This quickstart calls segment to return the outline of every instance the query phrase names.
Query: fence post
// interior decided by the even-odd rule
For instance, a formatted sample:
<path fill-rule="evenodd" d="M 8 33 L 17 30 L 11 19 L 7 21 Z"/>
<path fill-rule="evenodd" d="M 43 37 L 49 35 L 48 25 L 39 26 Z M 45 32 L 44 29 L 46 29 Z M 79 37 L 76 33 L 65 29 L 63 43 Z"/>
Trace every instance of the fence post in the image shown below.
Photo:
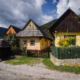
<path fill-rule="evenodd" d="M 58 50 L 58 59 L 60 59 L 59 56 L 60 58 L 59 53 L 59 47 Z"/>
<path fill-rule="evenodd" d="M 61 58 L 61 47 L 60 49 L 60 60 Z"/>

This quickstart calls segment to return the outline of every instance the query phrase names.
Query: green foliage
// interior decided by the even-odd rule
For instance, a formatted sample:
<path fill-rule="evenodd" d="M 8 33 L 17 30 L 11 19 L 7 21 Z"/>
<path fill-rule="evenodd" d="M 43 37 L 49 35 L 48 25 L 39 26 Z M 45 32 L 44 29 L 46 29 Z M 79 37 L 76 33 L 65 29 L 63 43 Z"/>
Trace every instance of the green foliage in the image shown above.
<path fill-rule="evenodd" d="M 41 25 L 41 27 L 43 30 L 47 30 L 58 20 L 56 19 L 43 25 Z"/>
<path fill-rule="evenodd" d="M 79 19 L 80 17 L 80 13 L 79 15 L 75 14 L 75 18 Z"/>
<path fill-rule="evenodd" d="M 24 56 L 27 56 L 27 54 L 28 53 L 24 52 L 19 53 Z"/>
<path fill-rule="evenodd" d="M 49 37 L 53 40 L 54 39 L 50 33 L 49 34 L 48 29 L 58 20 L 56 19 L 52 21 L 43 25 L 41 25 L 41 27 Z"/>
<path fill-rule="evenodd" d="M 73 47 L 69 47 L 65 48 L 67 47 L 63 48 L 59 48 L 59 53 L 60 57 L 59 55 L 60 59 L 71 59 L 80 58 L 80 47 L 78 46 L 71 46 Z"/>
<path fill-rule="evenodd" d="M 73 59 L 80 58 L 80 47 L 78 46 L 70 46 L 72 47 L 67 47 L 61 48 L 53 47 L 52 50 L 51 54 L 57 58 L 60 59 Z"/>
<path fill-rule="evenodd" d="M 11 46 L 11 50 L 14 51 L 18 50 L 18 46 L 17 48 L 16 45 L 15 46 Z"/>
<path fill-rule="evenodd" d="M 27 47 L 22 47 L 22 51 L 25 52 Z"/>
<path fill-rule="evenodd" d="M 70 45 L 75 45 L 75 40 L 77 40 L 73 37 L 67 37 L 63 39 L 59 41 L 58 40 L 58 45 L 63 48 L 66 47 L 70 47 Z"/>
<path fill-rule="evenodd" d="M 3 39 L 5 40 L 12 46 L 17 46 L 18 48 L 19 44 L 18 41 L 19 43 L 19 41 L 17 37 L 16 38 L 16 34 L 9 34 L 8 36 Z"/>
<path fill-rule="evenodd" d="M 50 60 L 51 59 L 46 58 L 42 60 L 44 61 L 43 62 L 47 67 L 48 69 L 61 71 L 65 72 L 63 71 L 68 72 L 75 72 L 76 74 L 80 73 L 80 67 L 76 66 L 57 66 L 53 64 Z"/>

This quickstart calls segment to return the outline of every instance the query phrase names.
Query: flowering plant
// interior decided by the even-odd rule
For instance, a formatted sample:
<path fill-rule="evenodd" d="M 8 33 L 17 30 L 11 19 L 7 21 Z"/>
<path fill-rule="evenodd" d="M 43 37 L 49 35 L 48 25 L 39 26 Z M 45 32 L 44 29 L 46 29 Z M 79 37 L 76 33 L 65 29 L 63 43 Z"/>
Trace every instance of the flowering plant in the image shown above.
<path fill-rule="evenodd" d="M 75 45 L 75 38 L 73 37 L 69 37 L 65 38 L 59 41 L 58 42 L 57 44 L 62 48 L 66 47 L 70 47 L 70 45 Z"/>

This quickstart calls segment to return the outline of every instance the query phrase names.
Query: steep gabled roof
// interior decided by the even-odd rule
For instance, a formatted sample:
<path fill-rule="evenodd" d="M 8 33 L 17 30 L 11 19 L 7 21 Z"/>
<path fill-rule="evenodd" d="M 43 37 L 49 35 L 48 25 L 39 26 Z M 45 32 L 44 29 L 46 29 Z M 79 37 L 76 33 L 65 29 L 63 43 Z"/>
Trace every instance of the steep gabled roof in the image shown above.
<path fill-rule="evenodd" d="M 17 34 L 20 30 L 21 32 L 21 29 L 12 25 L 11 25 L 16 32 Z"/>
<path fill-rule="evenodd" d="M 21 31 L 15 36 L 20 37 L 44 37 L 51 40 L 51 38 L 44 32 L 40 26 L 36 24 L 33 20 L 30 19 L 23 28 L 22 31 Z M 35 30 L 36 29 L 30 30 L 24 30 L 27 25 L 28 25 L 30 21 L 32 21 L 34 25 L 35 25 L 37 29 Z"/>
<path fill-rule="evenodd" d="M 76 19 L 75 17 L 78 17 L 77 14 L 69 8 L 56 22 L 52 25 L 49 29 L 50 32 L 57 31 L 67 31 L 68 28 L 68 31 L 80 31 L 80 23 L 79 25 L 80 19 L 78 18 Z M 73 16 L 74 15 L 74 19 L 72 19 L 73 24 L 76 24 L 74 25 L 68 25 L 70 26 L 67 25 L 63 26 L 65 25 L 61 25 L 63 24 L 66 18 L 67 17 L 68 17 L 71 12 Z M 70 17 L 69 20 L 71 20 Z M 68 24 L 67 22 L 66 24 Z M 62 22 L 63 22 L 63 23 L 62 23 Z"/>
<path fill-rule="evenodd" d="M 21 29 L 16 27 L 12 25 L 11 24 L 4 34 L 7 32 L 10 27 L 14 27 L 13 28 L 17 34 L 20 30 L 21 32 Z"/>

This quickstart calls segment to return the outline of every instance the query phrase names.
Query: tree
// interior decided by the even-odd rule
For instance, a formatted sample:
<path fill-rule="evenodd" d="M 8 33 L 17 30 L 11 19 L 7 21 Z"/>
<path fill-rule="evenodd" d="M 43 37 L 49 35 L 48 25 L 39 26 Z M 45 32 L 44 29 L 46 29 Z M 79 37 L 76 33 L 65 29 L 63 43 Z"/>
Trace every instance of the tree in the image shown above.
<path fill-rule="evenodd" d="M 18 48 L 19 44 L 19 41 L 17 37 L 16 38 L 16 34 L 8 34 L 8 36 L 3 39 L 5 40 L 12 46 L 17 46 Z"/>

